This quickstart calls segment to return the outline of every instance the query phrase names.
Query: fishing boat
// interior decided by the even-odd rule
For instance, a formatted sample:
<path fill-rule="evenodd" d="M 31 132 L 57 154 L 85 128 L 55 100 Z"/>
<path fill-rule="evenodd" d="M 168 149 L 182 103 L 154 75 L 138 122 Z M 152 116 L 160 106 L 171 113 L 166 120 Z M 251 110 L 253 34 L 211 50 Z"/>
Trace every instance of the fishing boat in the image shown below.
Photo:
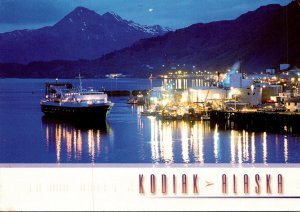
<path fill-rule="evenodd" d="M 137 95 L 136 104 L 140 105 L 144 105 L 145 104 L 145 100 L 143 94 L 140 93 Z"/>
<path fill-rule="evenodd" d="M 131 92 L 130 95 L 130 96 L 127 102 L 127 104 L 132 104 L 143 105 L 145 104 L 145 100 L 143 94 L 139 93 L 136 97 L 136 99 L 132 94 Z"/>
<path fill-rule="evenodd" d="M 158 112 L 155 111 L 151 109 L 145 109 L 144 111 L 140 112 L 140 115 L 145 116 L 154 116 L 158 115 Z"/>
<path fill-rule="evenodd" d="M 130 91 L 130 97 L 128 99 L 127 104 L 136 104 L 137 102 L 137 101 L 134 97 L 132 93 L 132 91 Z"/>
<path fill-rule="evenodd" d="M 86 89 L 82 89 L 82 85 L 80 75 L 80 85 L 78 89 L 73 87 L 72 83 L 58 83 L 57 81 L 54 83 L 45 83 L 45 97 L 40 103 L 41 107 L 41 111 L 46 115 L 74 118 L 77 119 L 87 118 L 90 120 L 105 120 L 105 119 L 113 104 L 112 102 L 108 101 L 107 94 L 103 92 L 97 91 L 92 88 Z"/>
<path fill-rule="evenodd" d="M 209 121 L 210 120 L 210 116 L 207 114 L 205 114 L 201 116 L 201 119 L 204 121 Z"/>

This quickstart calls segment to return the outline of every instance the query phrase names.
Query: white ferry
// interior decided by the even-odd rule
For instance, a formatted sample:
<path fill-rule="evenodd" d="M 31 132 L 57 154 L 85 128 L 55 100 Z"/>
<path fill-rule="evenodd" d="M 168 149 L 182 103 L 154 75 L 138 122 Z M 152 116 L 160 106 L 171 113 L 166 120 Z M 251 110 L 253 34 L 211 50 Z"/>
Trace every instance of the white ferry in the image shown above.
<path fill-rule="evenodd" d="M 71 83 L 45 83 L 45 97 L 40 103 L 41 107 L 41 111 L 46 115 L 65 116 L 78 119 L 81 118 L 97 119 L 96 120 L 105 119 L 108 113 L 113 105 L 113 103 L 109 101 L 106 93 L 97 91 L 91 88 L 87 89 L 82 89 L 80 80 L 80 85 L 79 89 L 74 88 Z"/>

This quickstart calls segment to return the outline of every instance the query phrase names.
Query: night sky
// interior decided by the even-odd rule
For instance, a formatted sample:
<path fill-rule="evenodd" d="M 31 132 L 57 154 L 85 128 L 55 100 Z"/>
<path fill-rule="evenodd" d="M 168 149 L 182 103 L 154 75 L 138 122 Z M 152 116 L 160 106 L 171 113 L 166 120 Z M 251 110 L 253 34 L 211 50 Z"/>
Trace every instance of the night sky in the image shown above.
<path fill-rule="evenodd" d="M 0 32 L 5 32 L 20 29 L 34 29 L 46 26 L 50 26 L 54 24 L 78 6 L 82 6 L 95 11 L 100 14 L 111 11 L 115 12 L 124 19 L 131 20 L 140 24 L 151 25 L 159 24 L 159 25 L 176 29 L 188 26 L 192 24 L 201 22 L 205 23 L 213 21 L 234 19 L 245 12 L 254 10 L 262 5 L 275 4 L 287 5 L 291 0 L 204 0 L 72 0 L 0 0 Z"/>

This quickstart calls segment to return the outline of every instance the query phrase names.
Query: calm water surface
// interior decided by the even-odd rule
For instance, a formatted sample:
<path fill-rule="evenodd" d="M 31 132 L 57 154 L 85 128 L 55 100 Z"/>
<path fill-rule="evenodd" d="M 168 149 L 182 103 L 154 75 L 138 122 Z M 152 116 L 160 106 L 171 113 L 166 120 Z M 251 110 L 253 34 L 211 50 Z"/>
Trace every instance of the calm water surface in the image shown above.
<path fill-rule="evenodd" d="M 106 122 L 100 126 L 91 126 L 87 123 L 76 124 L 61 120 L 45 118 L 40 111 L 39 101 L 44 97 L 44 83 L 52 80 L 45 79 L 0 79 L 0 163 L 7 163 L 125 163 L 300 163 L 300 136 L 269 133 L 231 130 L 224 131 L 216 126 L 210 126 L 209 122 L 171 122 L 159 121 L 152 117 L 144 117 L 139 115 L 143 107 L 136 107 L 126 104 L 127 97 L 118 97 L 110 98 L 115 104 L 110 113 Z M 125 90 L 148 89 L 152 86 L 159 86 L 163 83 L 160 79 L 151 82 L 147 79 L 123 79 L 115 80 L 107 79 L 87 79 L 83 80 L 84 87 L 104 88 L 108 90 Z M 77 85 L 78 80 L 68 80 Z M 194 82 L 187 82 L 188 86 Z"/>

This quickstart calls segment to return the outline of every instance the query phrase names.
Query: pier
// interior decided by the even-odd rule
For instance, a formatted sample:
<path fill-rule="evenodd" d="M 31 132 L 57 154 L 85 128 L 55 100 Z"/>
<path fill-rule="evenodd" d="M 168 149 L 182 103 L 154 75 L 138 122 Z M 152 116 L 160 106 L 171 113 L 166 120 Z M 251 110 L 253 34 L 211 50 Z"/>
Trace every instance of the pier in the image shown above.
<path fill-rule="evenodd" d="M 210 117 L 211 125 L 217 124 L 225 129 L 240 129 L 254 131 L 259 131 L 282 132 L 293 133 L 300 132 L 299 124 L 300 122 L 300 113 L 282 112 L 276 112 L 240 111 L 210 111 Z"/>

